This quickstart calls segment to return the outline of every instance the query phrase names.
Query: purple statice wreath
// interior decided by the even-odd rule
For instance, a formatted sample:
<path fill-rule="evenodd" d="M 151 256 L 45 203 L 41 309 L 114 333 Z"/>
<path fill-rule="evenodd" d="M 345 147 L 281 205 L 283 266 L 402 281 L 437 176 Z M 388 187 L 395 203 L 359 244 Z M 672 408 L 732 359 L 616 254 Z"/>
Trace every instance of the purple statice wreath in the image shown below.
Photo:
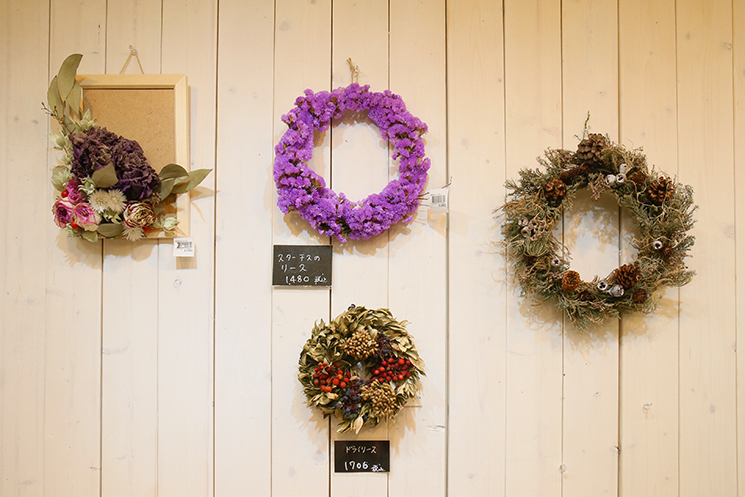
<path fill-rule="evenodd" d="M 381 93 L 369 91 L 369 85 L 362 86 L 354 82 L 349 87 L 315 93 L 308 88 L 295 102 L 295 107 L 281 118 L 289 127 L 275 148 L 274 177 L 278 191 L 278 206 L 285 214 L 294 209 L 321 234 L 335 237 L 343 243 L 350 239 L 367 239 L 384 232 L 400 221 L 409 222 L 418 208 L 426 182 L 430 161 L 425 155 L 424 141 L 421 137 L 427 130 L 426 124 L 408 112 L 401 97 L 387 90 Z M 341 117 L 347 109 L 356 112 L 367 110 L 368 116 L 380 129 L 382 137 L 388 140 L 393 150 L 392 159 L 399 159 L 399 178 L 390 181 L 380 193 L 370 195 L 361 201 L 353 202 L 342 193 L 338 194 L 326 187 L 324 179 L 307 166 L 313 152 L 315 130 L 326 131 L 333 119 Z"/>

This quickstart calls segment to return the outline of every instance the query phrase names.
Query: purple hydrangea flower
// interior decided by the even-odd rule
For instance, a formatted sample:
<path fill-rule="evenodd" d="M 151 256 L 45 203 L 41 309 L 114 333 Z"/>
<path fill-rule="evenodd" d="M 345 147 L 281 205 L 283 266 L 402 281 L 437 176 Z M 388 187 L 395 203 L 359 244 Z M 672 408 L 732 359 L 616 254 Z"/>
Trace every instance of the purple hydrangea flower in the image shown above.
<path fill-rule="evenodd" d="M 409 222 L 417 211 L 426 182 L 430 161 L 425 156 L 424 142 L 421 137 L 427 130 L 426 124 L 408 112 L 401 97 L 387 90 L 382 93 L 369 93 L 369 86 L 353 83 L 349 87 L 315 93 L 309 89 L 296 99 L 295 107 L 281 118 L 289 127 L 275 148 L 274 179 L 278 189 L 278 205 L 284 213 L 295 210 L 317 230 L 322 234 L 335 237 L 343 243 L 350 239 L 366 239 L 384 232 L 397 222 Z M 399 160 L 399 178 L 392 181 L 378 194 L 373 194 L 358 202 L 354 202 L 326 187 L 324 179 L 307 166 L 312 155 L 314 130 L 323 131 L 329 128 L 332 119 L 341 117 L 346 110 L 358 111 L 367 110 L 369 118 L 380 128 L 382 137 L 389 141 L 393 150 L 392 157 Z"/>
<path fill-rule="evenodd" d="M 124 138 L 101 127 L 93 127 L 87 133 L 79 132 L 70 136 L 73 146 L 73 161 L 70 169 L 75 177 L 82 178 L 92 175 L 95 171 L 113 163 L 119 181 L 113 188 L 122 191 L 129 201 L 142 200 L 150 197 L 160 187 L 160 179 L 158 175 L 148 162 L 140 145 L 135 141 Z"/>

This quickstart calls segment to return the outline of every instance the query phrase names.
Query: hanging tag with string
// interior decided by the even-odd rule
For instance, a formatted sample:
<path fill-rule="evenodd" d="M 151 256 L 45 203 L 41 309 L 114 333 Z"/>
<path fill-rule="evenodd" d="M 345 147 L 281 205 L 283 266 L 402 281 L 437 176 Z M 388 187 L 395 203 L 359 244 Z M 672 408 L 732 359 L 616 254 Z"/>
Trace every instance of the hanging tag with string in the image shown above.
<path fill-rule="evenodd" d="M 452 178 L 448 183 L 441 188 L 435 189 L 431 189 L 424 194 L 423 199 L 423 205 L 429 208 L 430 212 L 435 213 L 449 213 L 449 187 L 452 182 Z"/>

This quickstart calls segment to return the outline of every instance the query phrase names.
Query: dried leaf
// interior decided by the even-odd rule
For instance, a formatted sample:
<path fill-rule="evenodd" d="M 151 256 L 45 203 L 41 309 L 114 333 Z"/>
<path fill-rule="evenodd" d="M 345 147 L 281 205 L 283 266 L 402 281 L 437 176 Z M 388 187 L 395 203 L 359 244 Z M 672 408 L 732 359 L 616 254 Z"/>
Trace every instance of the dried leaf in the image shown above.
<path fill-rule="evenodd" d="M 108 165 L 94 172 L 91 178 L 97 188 L 108 188 L 114 186 L 118 181 L 114 167 L 113 163 L 109 163 Z"/>
<path fill-rule="evenodd" d="M 199 169 L 189 172 L 190 180 L 185 191 L 186 192 L 190 191 L 197 186 L 208 176 L 212 169 Z"/>
<path fill-rule="evenodd" d="M 124 227 L 122 224 L 106 223 L 104 224 L 100 224 L 97 229 L 97 232 L 101 235 L 108 238 L 113 238 L 120 235 L 123 231 Z"/>
<path fill-rule="evenodd" d="M 162 180 L 170 178 L 174 178 L 189 177 L 189 173 L 180 165 L 171 163 L 163 167 L 160 172 L 159 175 Z"/>
<path fill-rule="evenodd" d="M 169 178 L 161 180 L 160 198 L 165 199 L 172 191 L 175 182 L 175 178 Z"/>
<path fill-rule="evenodd" d="M 47 95 L 47 100 L 51 111 L 59 114 L 60 116 L 64 111 L 64 105 L 59 95 L 58 82 L 57 76 L 55 76 L 50 84 Z"/>
<path fill-rule="evenodd" d="M 67 101 L 75 83 L 76 72 L 82 58 L 82 54 L 71 54 L 63 62 L 58 73 L 58 84 L 59 94 L 63 103 Z"/>

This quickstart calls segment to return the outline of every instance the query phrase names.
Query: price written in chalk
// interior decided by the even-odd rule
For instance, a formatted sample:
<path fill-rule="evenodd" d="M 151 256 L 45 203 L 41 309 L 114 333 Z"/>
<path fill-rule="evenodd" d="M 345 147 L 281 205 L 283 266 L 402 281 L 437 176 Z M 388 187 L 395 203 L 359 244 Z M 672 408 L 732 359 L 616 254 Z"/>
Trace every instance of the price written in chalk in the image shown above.
<path fill-rule="evenodd" d="M 332 246 L 308 246 L 274 245 L 273 274 L 273 286 L 323 286 L 327 287 L 331 285 L 331 268 Z"/>
<path fill-rule="evenodd" d="M 335 463 L 335 472 L 339 473 L 344 472 L 388 472 L 390 467 L 390 441 L 334 441 Z"/>

